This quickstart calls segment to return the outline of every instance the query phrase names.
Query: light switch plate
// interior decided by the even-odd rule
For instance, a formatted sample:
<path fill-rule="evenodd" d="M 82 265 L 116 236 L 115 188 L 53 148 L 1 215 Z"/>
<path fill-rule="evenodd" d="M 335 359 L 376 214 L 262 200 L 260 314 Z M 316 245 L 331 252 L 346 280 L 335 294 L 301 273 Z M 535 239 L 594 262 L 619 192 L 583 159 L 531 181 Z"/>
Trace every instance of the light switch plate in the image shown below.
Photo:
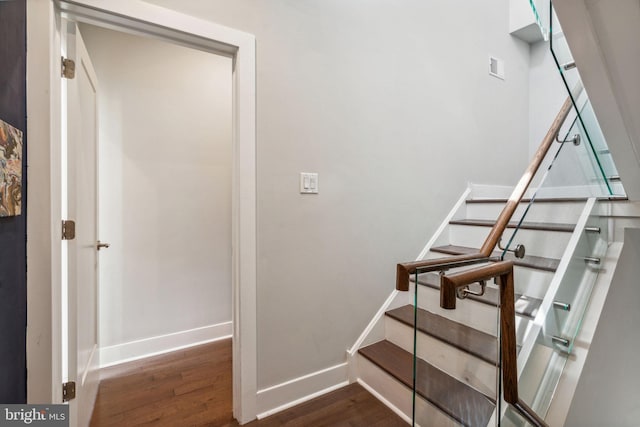
<path fill-rule="evenodd" d="M 300 194 L 318 194 L 318 173 L 306 173 L 302 172 L 300 175 Z"/>

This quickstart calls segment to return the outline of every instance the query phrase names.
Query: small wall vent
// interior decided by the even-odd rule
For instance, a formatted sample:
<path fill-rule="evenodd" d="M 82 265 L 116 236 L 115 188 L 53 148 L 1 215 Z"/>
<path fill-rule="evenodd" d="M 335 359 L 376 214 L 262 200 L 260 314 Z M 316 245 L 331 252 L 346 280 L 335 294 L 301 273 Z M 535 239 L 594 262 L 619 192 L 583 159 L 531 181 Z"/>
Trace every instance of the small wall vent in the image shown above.
<path fill-rule="evenodd" d="M 503 80 L 505 79 L 504 62 L 503 60 L 490 56 L 489 59 L 489 74 L 495 77 L 499 78 Z"/>

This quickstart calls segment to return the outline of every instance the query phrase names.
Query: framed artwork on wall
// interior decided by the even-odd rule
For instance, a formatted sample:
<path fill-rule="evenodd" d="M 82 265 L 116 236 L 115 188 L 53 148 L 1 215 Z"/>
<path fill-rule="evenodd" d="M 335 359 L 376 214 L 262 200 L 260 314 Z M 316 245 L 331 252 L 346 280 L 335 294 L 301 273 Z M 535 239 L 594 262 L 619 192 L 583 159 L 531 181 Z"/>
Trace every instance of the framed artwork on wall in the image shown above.
<path fill-rule="evenodd" d="M 21 214 L 22 188 L 22 163 L 23 141 L 23 132 L 0 119 L 0 217 L 17 216 Z"/>

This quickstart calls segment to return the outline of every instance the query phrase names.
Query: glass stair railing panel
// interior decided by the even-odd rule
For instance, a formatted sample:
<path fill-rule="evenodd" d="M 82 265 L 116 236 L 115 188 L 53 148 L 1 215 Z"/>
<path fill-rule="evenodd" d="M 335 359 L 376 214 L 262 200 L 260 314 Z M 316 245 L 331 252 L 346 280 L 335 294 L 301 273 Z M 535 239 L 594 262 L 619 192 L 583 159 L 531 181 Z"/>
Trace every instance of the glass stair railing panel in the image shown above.
<path fill-rule="evenodd" d="M 581 326 L 602 261 L 607 249 L 607 227 L 606 218 L 600 215 L 596 205 L 580 233 L 575 250 L 558 285 L 550 290 L 542 304 L 536 318 L 536 323 L 540 322 L 543 327 L 533 331 L 537 334 L 535 341 L 519 378 L 519 397 L 539 415 L 544 418 L 548 411 L 566 364 L 573 352 L 575 342 Z M 504 407 L 500 426 L 523 426 L 528 424 L 512 408 Z"/>
<path fill-rule="evenodd" d="M 587 305 L 590 299 L 593 287 L 600 271 L 602 262 L 608 246 L 608 230 L 606 218 L 598 214 L 598 206 L 596 206 L 593 213 L 589 218 L 580 236 L 576 249 L 554 298 L 551 310 L 545 319 L 545 344 L 556 348 L 567 354 L 572 354 L 576 336 L 579 332 Z"/>
<path fill-rule="evenodd" d="M 440 308 L 439 289 L 435 289 L 439 281 L 439 271 L 423 272 L 419 269 L 412 277 L 414 285 L 412 331 L 412 382 L 411 386 L 412 426 L 450 425 L 452 421 L 461 425 L 499 426 L 495 413 L 500 375 L 500 356 L 498 336 L 499 320 L 497 300 L 498 292 L 496 286 L 487 281 L 484 296 L 470 296 L 457 300 L 457 307 L 453 311 Z M 484 264 L 476 264 L 472 266 L 448 269 L 445 274 L 450 275 Z M 468 290 L 475 293 L 482 293 L 479 284 L 472 284 Z"/>
<path fill-rule="evenodd" d="M 613 194 L 611 184 L 603 169 L 603 162 L 596 154 L 592 146 L 588 143 L 589 137 L 577 115 L 570 129 L 558 138 L 563 141 L 559 155 L 554 159 L 553 170 L 546 178 L 537 193 L 544 197 L 553 197 L 554 193 L 561 194 L 566 197 L 608 197 Z"/>
<path fill-rule="evenodd" d="M 597 197 L 609 197 L 609 189 L 589 146 L 583 142 L 584 132 L 575 110 L 568 118 L 557 139 L 564 142 L 554 142 L 536 175 L 529 190 L 513 218 L 513 229 L 505 231 L 501 255 L 503 259 L 518 260 L 517 252 L 524 247 L 522 262 L 547 262 L 553 272 L 534 284 L 528 284 L 518 280 L 520 272 L 516 271 L 515 280 L 516 293 L 528 299 L 541 301 L 535 316 L 534 326 L 527 329 L 521 341 L 526 350 L 526 364 L 521 372 L 519 390 L 521 399 L 539 415 L 544 417 L 567 359 L 571 352 L 599 267 L 592 258 L 600 258 L 606 249 L 607 235 L 605 220 L 595 214 L 587 221 L 588 231 L 581 230 L 578 242 L 574 228 L 580 225 L 579 220 L 588 197 L 594 204 Z M 553 288 L 566 249 L 569 244 L 576 244 L 576 250 L 557 289 Z M 501 425 L 527 425 L 515 423 L 521 418 L 502 402 L 499 410 Z M 545 235 L 530 231 L 537 228 L 549 233 Z M 561 233 L 565 236 L 556 241 Z"/>
<path fill-rule="evenodd" d="M 549 25 L 550 15 L 550 11 L 549 4 L 548 0 L 529 0 L 529 3 L 534 15 L 535 20 L 540 29 L 542 35 L 544 40 L 548 40 L 550 32 Z"/>
<path fill-rule="evenodd" d="M 587 99 L 581 109 L 580 116 L 585 129 L 589 131 L 588 136 L 598 160 L 603 173 L 606 178 L 608 183 L 611 188 L 611 195 L 618 197 L 625 197 L 626 193 L 622 184 L 620 181 L 618 172 L 614 161 L 599 124 L 591 103 Z"/>
<path fill-rule="evenodd" d="M 547 212 L 547 203 L 540 204 L 536 201 L 554 199 L 570 199 L 592 197 L 610 197 L 608 183 L 601 172 L 599 164 L 594 158 L 591 148 L 584 144 L 584 131 L 574 111 L 568 118 L 557 139 L 564 142 L 555 142 L 549 150 L 540 168 L 534 177 L 529 190 L 512 219 L 513 228 L 505 230 L 500 248 L 502 259 L 513 258 L 518 250 L 518 245 L 524 245 L 525 253 L 537 256 L 543 256 L 543 248 L 537 249 L 537 240 L 529 236 L 521 239 L 518 234 L 522 228 L 531 227 L 531 222 L 559 222 Z M 533 252 L 527 251 L 527 247 L 534 248 Z"/>
<path fill-rule="evenodd" d="M 555 15 L 552 3 L 549 4 L 550 49 L 562 78 L 567 91 L 571 97 L 575 108 L 579 113 L 577 117 L 585 145 L 590 149 L 594 164 L 602 175 L 610 196 L 625 196 L 624 189 L 619 179 L 616 167 L 586 92 L 583 88 L 579 72 L 576 66 L 568 44 Z"/>

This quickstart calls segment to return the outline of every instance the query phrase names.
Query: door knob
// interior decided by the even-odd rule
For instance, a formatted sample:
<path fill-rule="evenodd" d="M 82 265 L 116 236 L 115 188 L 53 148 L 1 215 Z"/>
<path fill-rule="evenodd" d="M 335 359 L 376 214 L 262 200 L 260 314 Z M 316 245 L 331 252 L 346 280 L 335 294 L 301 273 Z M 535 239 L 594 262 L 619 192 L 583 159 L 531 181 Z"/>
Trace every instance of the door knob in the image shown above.
<path fill-rule="evenodd" d="M 109 248 L 110 246 L 110 244 L 108 243 L 104 243 L 100 241 L 98 241 L 96 247 L 98 251 L 103 248 Z"/>

